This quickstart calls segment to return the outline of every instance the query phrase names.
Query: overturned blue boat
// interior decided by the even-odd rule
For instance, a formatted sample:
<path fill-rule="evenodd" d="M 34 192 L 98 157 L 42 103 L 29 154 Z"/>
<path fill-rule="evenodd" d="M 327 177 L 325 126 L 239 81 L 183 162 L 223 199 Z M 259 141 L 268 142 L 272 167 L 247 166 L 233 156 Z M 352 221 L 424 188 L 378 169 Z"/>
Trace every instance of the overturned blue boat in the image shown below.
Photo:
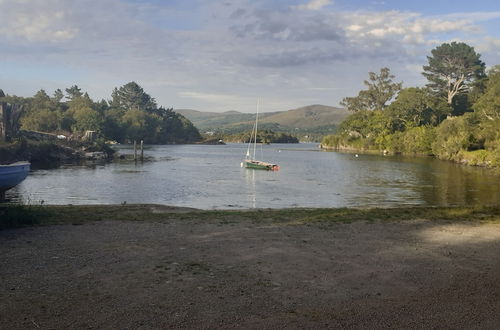
<path fill-rule="evenodd" d="M 0 165 L 0 201 L 5 200 L 5 193 L 7 190 L 12 188 L 24 180 L 27 176 L 30 170 L 30 162 L 17 162 L 12 164 L 4 165 Z"/>

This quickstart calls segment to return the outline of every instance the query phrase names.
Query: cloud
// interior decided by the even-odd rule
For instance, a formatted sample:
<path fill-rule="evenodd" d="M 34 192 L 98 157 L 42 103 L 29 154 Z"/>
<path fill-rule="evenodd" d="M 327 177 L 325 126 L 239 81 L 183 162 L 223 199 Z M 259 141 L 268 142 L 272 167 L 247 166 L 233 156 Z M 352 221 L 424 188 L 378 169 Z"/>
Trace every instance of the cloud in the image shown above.
<path fill-rule="evenodd" d="M 318 10 L 330 4 L 331 4 L 332 1 L 330 0 L 311 0 L 309 3 L 302 5 L 297 6 L 297 8 L 301 9 L 312 10 Z"/>
<path fill-rule="evenodd" d="M 189 98 L 206 101 L 209 102 L 217 102 L 232 103 L 236 102 L 239 98 L 238 96 L 226 94 L 219 94 L 209 93 L 190 91 L 184 91 L 178 93 L 179 96 L 185 98 Z"/>
<path fill-rule="evenodd" d="M 31 2 L 21 1 L 13 1 L 9 2 L 5 1 L 0 2 L 0 20 L 2 23 L 0 26 L 0 37 L 5 38 L 22 38 L 28 41 L 37 42 L 49 41 L 50 42 L 60 42 L 72 39 L 77 35 L 79 31 L 77 27 L 72 24 L 70 19 L 71 13 L 63 7 L 57 6 L 59 2 L 52 0 L 46 1 L 35 1 Z"/>
<path fill-rule="evenodd" d="M 343 29 L 330 17 L 325 15 L 303 16 L 293 12 L 272 12 L 258 11 L 243 24 L 239 23 L 231 26 L 231 30 L 239 37 L 244 38 L 250 38 L 258 40 L 291 41 L 332 41 L 341 39 L 343 36 Z"/>
<path fill-rule="evenodd" d="M 348 55 L 344 50 L 332 48 L 327 49 L 315 48 L 308 49 L 284 50 L 272 52 L 268 54 L 264 54 L 260 53 L 256 56 L 250 58 L 249 63 L 260 66 L 269 67 L 280 67 L 301 66 L 310 63 L 322 63 L 347 60 L 346 59 Z"/>
<path fill-rule="evenodd" d="M 479 11 L 477 12 L 470 12 L 456 13 L 448 14 L 443 16 L 443 19 L 466 19 L 470 21 L 471 22 L 478 22 L 487 21 L 500 18 L 500 11 L 491 11 L 485 12 Z"/>
<path fill-rule="evenodd" d="M 0 57 L 5 65 L 22 67 L 31 64 L 45 67 L 49 73 L 63 67 L 64 81 L 89 87 L 91 94 L 107 99 L 112 88 L 133 80 L 138 82 L 164 106 L 191 107 L 195 104 L 205 105 L 207 110 L 229 108 L 254 110 L 255 95 L 266 96 L 275 104 L 295 106 L 293 102 L 306 102 L 312 98 L 306 93 L 314 90 L 314 97 L 321 95 L 332 103 L 350 93 L 349 88 L 360 89 L 367 73 L 388 65 L 393 72 L 413 78 L 421 73 L 408 73 L 412 68 L 423 65 L 432 47 L 455 38 L 470 40 L 494 62 L 500 56 L 498 39 L 486 38 L 479 22 L 500 18 L 500 12 L 457 13 L 440 16 L 427 16 L 417 12 L 352 10 L 339 10 L 332 1 L 309 1 L 300 7 L 290 7 L 288 0 L 275 2 L 242 0 L 201 1 L 189 0 L 168 2 L 152 0 L 93 0 L 77 1 L 55 0 L 26 0 L 10 1 L 0 0 Z M 0 84 L 4 87 L 14 77 L 3 75 Z M 329 90 L 322 87 L 339 85 L 346 90 Z M 36 85 L 39 80 L 31 79 L 25 83 Z"/>
<path fill-rule="evenodd" d="M 347 13 L 340 18 L 342 22 L 346 25 L 346 33 L 350 40 L 368 42 L 376 40 L 389 39 L 410 44 L 425 44 L 429 37 L 433 35 L 460 32 L 467 32 L 474 33 L 479 31 L 477 26 L 467 19 L 454 19 L 448 18 L 444 19 L 424 17 L 418 13 L 392 11 L 384 12 L 361 12 Z"/>

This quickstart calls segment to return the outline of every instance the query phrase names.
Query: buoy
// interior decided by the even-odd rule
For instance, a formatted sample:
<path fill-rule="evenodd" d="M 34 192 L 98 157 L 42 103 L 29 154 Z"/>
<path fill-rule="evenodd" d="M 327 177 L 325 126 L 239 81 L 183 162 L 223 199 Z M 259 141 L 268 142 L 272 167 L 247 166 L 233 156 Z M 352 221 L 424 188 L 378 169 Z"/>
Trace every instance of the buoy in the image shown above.
<path fill-rule="evenodd" d="M 358 157 L 358 154 L 355 154 L 355 157 Z"/>

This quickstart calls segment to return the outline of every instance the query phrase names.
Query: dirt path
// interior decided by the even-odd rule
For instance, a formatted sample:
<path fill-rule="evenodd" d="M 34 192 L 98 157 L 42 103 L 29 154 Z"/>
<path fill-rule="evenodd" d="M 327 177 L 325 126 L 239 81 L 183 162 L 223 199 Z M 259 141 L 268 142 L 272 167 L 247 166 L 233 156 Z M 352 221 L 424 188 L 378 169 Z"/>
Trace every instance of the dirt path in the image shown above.
<path fill-rule="evenodd" d="M 495 329 L 500 328 L 500 225 L 416 221 L 408 222 L 335 224 L 325 228 L 318 224 L 300 225 L 253 224 L 247 221 L 225 223 L 170 220 L 166 222 L 149 222 L 107 221 L 78 225 L 61 225 L 2 231 L 0 237 L 0 329 L 149 329 L 172 328 L 337 328 L 384 329 L 388 328 Z"/>

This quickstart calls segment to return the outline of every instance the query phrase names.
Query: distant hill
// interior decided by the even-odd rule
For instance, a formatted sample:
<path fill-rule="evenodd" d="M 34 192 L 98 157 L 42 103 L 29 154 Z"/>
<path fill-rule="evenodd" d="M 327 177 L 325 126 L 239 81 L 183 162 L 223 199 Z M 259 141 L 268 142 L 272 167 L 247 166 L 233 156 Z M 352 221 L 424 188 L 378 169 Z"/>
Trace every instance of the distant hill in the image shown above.
<path fill-rule="evenodd" d="M 346 118 L 350 113 L 345 109 L 321 105 L 312 105 L 286 111 L 259 113 L 259 125 L 264 129 L 272 129 L 276 131 L 290 132 L 297 131 L 303 132 L 312 131 L 330 131 Z M 251 128 L 255 119 L 255 114 L 242 113 L 237 111 L 229 111 L 221 113 L 211 112 L 203 112 L 195 110 L 181 109 L 174 110 L 187 118 L 202 132 L 209 131 L 224 132 L 228 132 L 232 133 L 247 130 Z"/>
<path fill-rule="evenodd" d="M 291 128 L 308 129 L 332 125 L 336 126 L 346 118 L 349 114 L 346 109 L 320 105 L 311 105 L 296 109 L 275 113 L 267 116 L 258 122 L 261 123 L 278 123 L 279 125 Z"/>

